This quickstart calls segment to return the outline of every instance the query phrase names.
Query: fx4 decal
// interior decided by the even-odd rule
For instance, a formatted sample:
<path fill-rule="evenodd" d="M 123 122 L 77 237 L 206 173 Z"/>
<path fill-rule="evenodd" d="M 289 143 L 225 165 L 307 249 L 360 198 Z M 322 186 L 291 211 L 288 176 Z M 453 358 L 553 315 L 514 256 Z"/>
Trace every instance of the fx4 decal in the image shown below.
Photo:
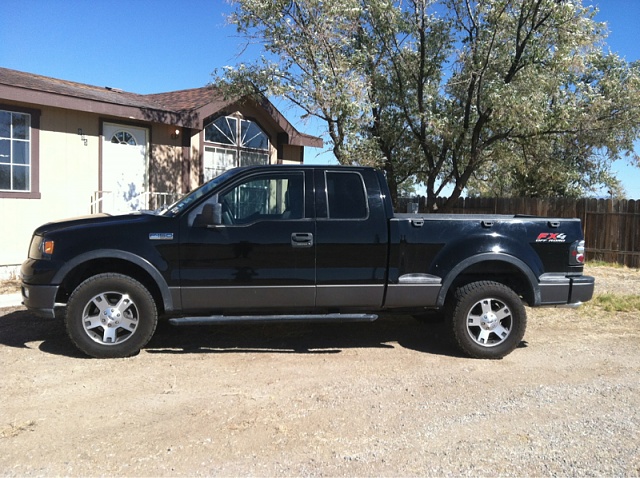
<path fill-rule="evenodd" d="M 566 234 L 562 233 L 554 233 L 542 232 L 537 236 L 536 242 L 566 242 Z"/>

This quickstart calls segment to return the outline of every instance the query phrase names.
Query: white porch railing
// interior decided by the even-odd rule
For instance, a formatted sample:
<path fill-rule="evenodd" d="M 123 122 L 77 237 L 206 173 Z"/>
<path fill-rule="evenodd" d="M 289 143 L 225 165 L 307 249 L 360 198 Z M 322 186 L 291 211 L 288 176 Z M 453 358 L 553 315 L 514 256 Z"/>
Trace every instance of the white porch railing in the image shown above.
<path fill-rule="evenodd" d="M 178 194 L 170 192 L 151 192 L 147 191 L 126 200 L 110 191 L 95 191 L 91 199 L 89 211 L 92 214 L 103 212 L 111 214 L 123 214 L 135 211 L 144 210 L 153 210 L 170 205 L 177 199 Z"/>

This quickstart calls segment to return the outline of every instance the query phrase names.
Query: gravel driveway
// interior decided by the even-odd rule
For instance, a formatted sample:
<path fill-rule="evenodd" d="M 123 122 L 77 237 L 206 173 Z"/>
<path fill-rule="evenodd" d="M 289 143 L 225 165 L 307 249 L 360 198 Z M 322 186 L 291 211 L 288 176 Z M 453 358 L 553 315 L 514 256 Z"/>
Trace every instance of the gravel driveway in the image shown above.
<path fill-rule="evenodd" d="M 110 360 L 86 359 L 76 352 L 58 322 L 37 318 L 20 308 L 0 309 L 0 476 L 418 476 L 551 476 L 640 476 L 640 318 L 632 312 L 612 314 L 592 305 L 578 309 L 529 309 L 529 326 L 522 346 L 501 361 L 483 361 L 461 358 L 446 340 L 442 325 L 424 325 L 406 317 L 383 318 L 371 324 L 224 326 L 181 328 L 161 327 L 147 348 L 134 358 Z M 640 272 L 595 267 L 598 292 L 640 293 Z"/>

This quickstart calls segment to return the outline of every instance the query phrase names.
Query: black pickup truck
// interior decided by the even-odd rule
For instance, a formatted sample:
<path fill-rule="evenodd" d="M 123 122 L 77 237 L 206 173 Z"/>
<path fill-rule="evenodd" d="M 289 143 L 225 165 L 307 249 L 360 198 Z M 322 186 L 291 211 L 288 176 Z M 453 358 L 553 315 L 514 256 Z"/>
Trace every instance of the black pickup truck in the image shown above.
<path fill-rule="evenodd" d="M 455 343 L 468 355 L 479 358 L 501 358 L 515 349 L 524 336 L 526 324 L 525 306 L 576 306 L 592 297 L 595 279 L 583 275 L 584 243 L 580 220 L 513 216 L 394 214 L 383 173 L 364 167 L 260 166 L 233 169 L 210 181 L 161 212 L 114 216 L 100 215 L 46 224 L 36 229 L 21 274 L 24 306 L 47 317 L 64 316 L 67 332 L 80 351 L 95 357 L 123 357 L 137 353 L 151 338 L 160 317 L 176 325 L 279 321 L 373 321 L 382 313 L 419 315 L 434 310 L 442 310 Z"/>

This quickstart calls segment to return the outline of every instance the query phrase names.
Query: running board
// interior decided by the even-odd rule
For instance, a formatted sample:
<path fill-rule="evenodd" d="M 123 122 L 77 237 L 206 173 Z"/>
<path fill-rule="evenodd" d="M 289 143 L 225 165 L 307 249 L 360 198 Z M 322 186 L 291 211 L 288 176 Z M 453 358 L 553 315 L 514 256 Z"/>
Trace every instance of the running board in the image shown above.
<path fill-rule="evenodd" d="M 295 315 L 231 316 L 224 316 L 224 315 L 204 317 L 189 317 L 173 318 L 169 319 L 169 323 L 176 326 L 195 325 L 250 323 L 282 323 L 305 322 L 371 322 L 376 320 L 378 316 L 374 314 L 320 314 L 318 315 Z"/>

